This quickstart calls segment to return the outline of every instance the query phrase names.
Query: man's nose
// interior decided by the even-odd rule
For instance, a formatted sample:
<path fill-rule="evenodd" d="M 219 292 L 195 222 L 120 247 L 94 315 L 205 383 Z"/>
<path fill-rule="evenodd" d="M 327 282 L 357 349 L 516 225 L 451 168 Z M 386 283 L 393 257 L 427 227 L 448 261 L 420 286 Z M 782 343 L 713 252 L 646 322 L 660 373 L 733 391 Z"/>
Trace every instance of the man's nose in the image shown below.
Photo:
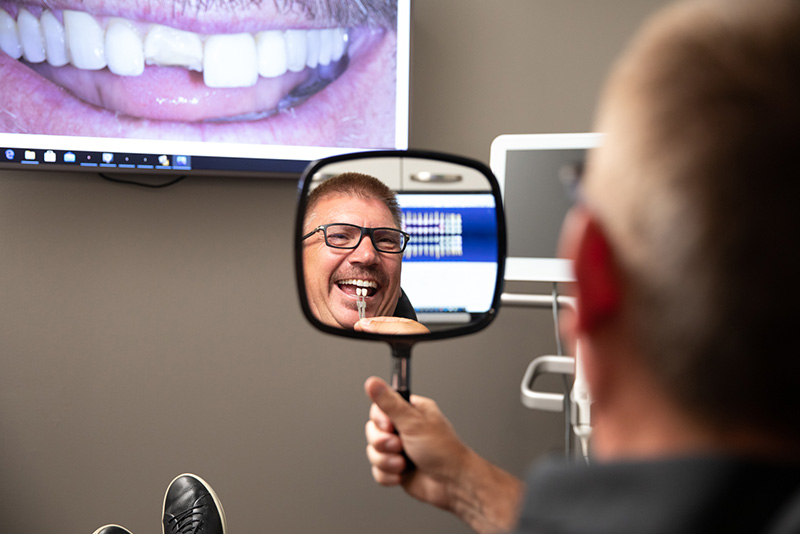
<path fill-rule="evenodd" d="M 379 253 L 375 248 L 369 236 L 365 234 L 360 243 L 350 254 L 350 260 L 352 263 L 371 264 L 377 263 Z"/>

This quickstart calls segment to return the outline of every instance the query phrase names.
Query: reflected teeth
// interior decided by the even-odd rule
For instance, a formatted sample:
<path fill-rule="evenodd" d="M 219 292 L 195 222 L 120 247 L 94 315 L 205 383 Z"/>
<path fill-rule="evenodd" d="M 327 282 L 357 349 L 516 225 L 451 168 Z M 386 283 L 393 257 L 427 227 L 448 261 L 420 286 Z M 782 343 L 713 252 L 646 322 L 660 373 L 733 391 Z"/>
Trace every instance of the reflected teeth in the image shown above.
<path fill-rule="evenodd" d="M 366 288 L 378 288 L 377 282 L 373 281 L 369 281 L 357 279 L 340 280 L 339 284 L 346 285 L 353 285 L 357 286 L 357 293 L 363 287 L 366 295 Z"/>
<path fill-rule="evenodd" d="M 271 30 L 254 33 L 201 35 L 156 24 L 142 24 L 120 18 L 98 19 L 84 12 L 64 10 L 63 25 L 51 11 L 45 9 L 40 18 L 21 8 L 16 20 L 5 10 L 0 9 L 0 49 L 14 59 L 23 58 L 32 63 L 47 62 L 54 66 L 72 65 L 82 70 L 99 70 L 107 67 L 112 73 L 122 76 L 137 76 L 143 73 L 145 65 L 162 66 L 177 66 L 204 73 L 204 82 L 210 87 L 247 87 L 256 84 L 259 76 L 268 78 L 336 62 L 346 54 L 348 39 L 347 31 L 341 28 L 305 30 Z"/>

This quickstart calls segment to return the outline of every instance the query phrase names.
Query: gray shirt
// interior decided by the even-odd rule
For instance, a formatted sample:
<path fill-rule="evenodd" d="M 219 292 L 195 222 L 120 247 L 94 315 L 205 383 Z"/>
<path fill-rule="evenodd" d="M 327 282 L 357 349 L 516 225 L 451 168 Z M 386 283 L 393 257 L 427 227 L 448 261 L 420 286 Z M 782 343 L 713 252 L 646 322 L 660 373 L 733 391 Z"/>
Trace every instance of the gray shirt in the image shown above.
<path fill-rule="evenodd" d="M 687 534 L 698 533 L 751 534 L 758 533 L 781 534 L 800 533 L 800 464 L 767 463 L 734 458 L 710 457 L 687 457 L 648 462 L 625 462 L 590 465 L 569 465 L 565 462 L 548 460 L 534 466 L 527 480 L 527 491 L 517 531 L 521 534 Z"/>

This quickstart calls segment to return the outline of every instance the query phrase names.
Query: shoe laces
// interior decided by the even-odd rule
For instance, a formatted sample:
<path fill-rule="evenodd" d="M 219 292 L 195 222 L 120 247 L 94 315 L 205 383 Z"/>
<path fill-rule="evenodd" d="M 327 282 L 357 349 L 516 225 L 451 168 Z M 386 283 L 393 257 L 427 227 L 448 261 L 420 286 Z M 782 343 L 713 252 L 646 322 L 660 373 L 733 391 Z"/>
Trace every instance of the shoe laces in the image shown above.
<path fill-rule="evenodd" d="M 208 506 L 204 504 L 195 504 L 194 506 L 174 516 L 168 520 L 168 524 L 171 534 L 194 534 L 203 523 L 202 518 L 203 514 L 202 510 Z"/>

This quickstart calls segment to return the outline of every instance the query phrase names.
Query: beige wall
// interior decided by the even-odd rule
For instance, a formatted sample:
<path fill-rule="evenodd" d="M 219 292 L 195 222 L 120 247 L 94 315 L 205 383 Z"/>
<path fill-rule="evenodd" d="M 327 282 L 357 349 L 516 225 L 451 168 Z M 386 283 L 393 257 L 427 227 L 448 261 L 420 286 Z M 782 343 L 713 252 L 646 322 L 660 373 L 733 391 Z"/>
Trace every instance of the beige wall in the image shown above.
<path fill-rule="evenodd" d="M 467 532 L 455 519 L 372 483 L 364 452 L 363 426 L 369 409 L 361 387 L 369 374 L 389 375 L 389 350 L 386 346 L 328 337 L 309 328 L 296 303 L 290 236 L 296 183 L 248 179 L 191 179 L 166 190 L 148 190 L 106 182 L 95 176 L 3 171 L 0 175 L 0 507 L 4 533 L 89 533 L 105 522 L 121 523 L 139 534 L 159 532 L 162 491 L 174 475 L 191 470 L 209 479 L 225 503 L 231 534 L 339 532 Z M 487 162 L 490 142 L 498 134 L 583 131 L 590 129 L 596 95 L 609 64 L 640 20 L 664 0 L 418 0 L 415 5 L 411 124 L 411 146 L 465 154 Z M 508 308 L 488 330 L 466 338 L 420 345 L 414 352 L 413 390 L 437 399 L 463 437 L 480 452 L 520 476 L 534 458 L 563 446 L 561 416 L 526 410 L 519 402 L 518 385 L 526 365 L 534 356 L 554 351 L 550 312 Z"/>

